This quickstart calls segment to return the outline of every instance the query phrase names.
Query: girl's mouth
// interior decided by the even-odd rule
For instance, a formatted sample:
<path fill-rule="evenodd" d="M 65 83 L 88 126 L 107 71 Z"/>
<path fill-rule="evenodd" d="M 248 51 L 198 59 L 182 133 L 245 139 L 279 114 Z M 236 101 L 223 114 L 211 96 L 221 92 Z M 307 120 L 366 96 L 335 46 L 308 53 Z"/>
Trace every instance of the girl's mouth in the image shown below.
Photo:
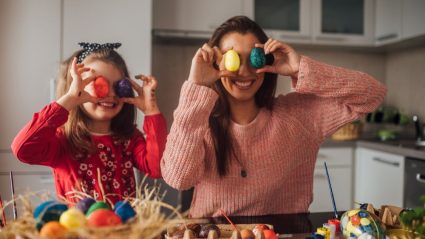
<path fill-rule="evenodd" d="M 233 84 L 234 85 L 239 89 L 243 90 L 247 90 L 248 89 L 254 84 L 255 80 L 231 80 L 231 81 Z"/>
<path fill-rule="evenodd" d="M 107 108 L 111 108 L 111 109 L 115 107 L 117 104 L 114 102 L 98 102 L 97 105 L 100 106 Z"/>

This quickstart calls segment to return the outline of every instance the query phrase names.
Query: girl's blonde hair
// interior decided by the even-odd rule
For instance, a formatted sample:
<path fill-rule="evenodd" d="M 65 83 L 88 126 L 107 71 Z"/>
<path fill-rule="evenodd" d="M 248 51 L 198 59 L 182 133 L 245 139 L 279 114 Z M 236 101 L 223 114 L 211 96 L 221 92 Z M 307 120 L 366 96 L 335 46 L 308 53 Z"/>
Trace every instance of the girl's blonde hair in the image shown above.
<path fill-rule="evenodd" d="M 94 152 L 95 148 L 89 133 L 88 126 L 90 119 L 83 110 L 82 105 L 79 106 L 69 111 L 69 118 L 63 127 L 65 136 L 72 152 L 75 155 L 81 155 L 79 158 L 84 155 Z M 119 113 L 112 119 L 111 126 L 111 131 L 114 138 L 122 143 L 125 140 L 131 138 L 135 131 L 136 109 L 134 105 L 125 103 Z M 124 60 L 116 51 L 109 49 L 100 49 L 89 54 L 85 59 L 91 61 L 99 60 L 108 64 L 112 64 L 123 73 L 124 76 L 128 78 L 129 76 L 128 70 Z M 72 82 L 72 78 L 69 72 L 74 58 L 79 56 L 84 50 L 79 50 L 63 62 L 60 67 L 56 96 L 59 98 L 67 93 Z"/>

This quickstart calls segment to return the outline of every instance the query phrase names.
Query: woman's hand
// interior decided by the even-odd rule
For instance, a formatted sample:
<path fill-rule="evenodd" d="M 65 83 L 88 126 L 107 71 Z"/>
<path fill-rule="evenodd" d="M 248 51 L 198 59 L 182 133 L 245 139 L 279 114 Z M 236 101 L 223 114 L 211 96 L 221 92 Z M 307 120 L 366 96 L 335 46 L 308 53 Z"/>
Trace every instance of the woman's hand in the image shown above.
<path fill-rule="evenodd" d="M 189 80 L 197 84 L 209 87 L 213 85 L 220 77 L 220 73 L 219 69 L 215 68 L 214 65 L 215 63 L 221 69 L 225 68 L 224 67 L 223 59 L 223 55 L 218 47 L 215 46 L 211 48 L 208 44 L 204 44 L 201 48 L 198 49 L 193 58 L 189 76 Z"/>
<path fill-rule="evenodd" d="M 137 96 L 131 97 L 121 98 L 120 101 L 134 105 L 146 115 L 150 115 L 159 114 L 160 112 L 159 108 L 157 104 L 155 92 L 157 87 L 157 82 L 155 77 L 151 76 L 137 75 L 136 78 L 143 81 L 143 85 L 141 86 L 133 80 L 130 81 L 134 90 L 137 92 Z"/>
<path fill-rule="evenodd" d="M 265 54 L 272 53 L 274 57 L 274 63 L 271 65 L 267 65 L 262 68 L 257 70 L 256 73 L 260 73 L 267 72 L 274 73 L 285 76 L 289 76 L 293 78 L 297 78 L 300 64 L 301 57 L 293 48 L 286 44 L 282 42 L 270 38 L 265 44 L 255 44 L 255 47 L 264 47 Z"/>
<path fill-rule="evenodd" d="M 73 58 L 69 72 L 72 78 L 72 81 L 70 85 L 69 89 L 67 93 L 57 100 L 57 103 L 61 105 L 69 111 L 79 105 L 88 102 L 97 103 L 97 98 L 91 95 L 83 89 L 97 77 L 93 75 L 86 78 L 87 79 L 82 79 L 81 73 L 85 72 L 90 71 L 90 68 L 84 66 L 84 64 L 77 64 L 77 58 Z"/>

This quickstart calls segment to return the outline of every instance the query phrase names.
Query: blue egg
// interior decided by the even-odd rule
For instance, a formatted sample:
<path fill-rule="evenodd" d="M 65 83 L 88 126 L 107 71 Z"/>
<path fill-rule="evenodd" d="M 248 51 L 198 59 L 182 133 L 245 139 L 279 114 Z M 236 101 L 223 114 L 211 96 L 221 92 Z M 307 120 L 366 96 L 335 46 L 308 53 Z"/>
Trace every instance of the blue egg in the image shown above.
<path fill-rule="evenodd" d="M 116 82 L 114 88 L 117 95 L 117 96 L 121 98 L 126 97 L 132 97 L 133 95 L 133 89 L 131 84 L 129 80 L 127 79 L 123 79 Z"/>
<path fill-rule="evenodd" d="M 265 53 L 263 48 L 255 47 L 254 49 L 253 47 L 250 53 L 250 62 L 252 66 L 253 67 L 258 69 L 259 68 L 263 68 L 266 63 L 266 58 Z"/>
<path fill-rule="evenodd" d="M 61 215 L 64 211 L 68 210 L 68 206 L 65 204 L 55 201 L 47 201 L 41 204 L 35 209 L 33 214 L 36 221 L 36 227 L 39 231 L 43 226 L 45 223 L 52 221 L 59 221 L 59 219 Z"/>
<path fill-rule="evenodd" d="M 75 208 L 80 209 L 78 210 L 82 211 L 85 215 L 87 211 L 88 211 L 92 204 L 94 204 L 96 201 L 92 198 L 91 198 L 87 197 L 89 198 L 84 198 L 79 201 L 75 206 Z"/>
<path fill-rule="evenodd" d="M 125 222 L 136 215 L 136 213 L 130 204 L 126 201 L 119 201 L 115 204 L 114 209 L 115 213 L 121 218 L 123 222 Z"/>

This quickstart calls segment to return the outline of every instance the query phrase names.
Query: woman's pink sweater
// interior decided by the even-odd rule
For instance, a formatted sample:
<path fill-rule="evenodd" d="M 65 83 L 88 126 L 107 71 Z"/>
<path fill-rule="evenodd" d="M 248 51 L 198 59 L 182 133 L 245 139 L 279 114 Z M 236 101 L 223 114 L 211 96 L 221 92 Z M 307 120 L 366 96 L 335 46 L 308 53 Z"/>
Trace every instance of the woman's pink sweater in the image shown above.
<path fill-rule="evenodd" d="M 374 110 L 383 100 L 386 93 L 386 87 L 370 76 L 364 73 L 324 64 L 303 56 L 301 60 L 298 78 L 292 82 L 296 92 L 278 96 L 275 100 L 273 111 L 262 108 L 256 118 L 246 126 L 231 122 L 230 133 L 234 140 L 235 154 L 240 162 L 232 158 L 227 175 L 220 178 L 217 172 L 215 153 L 208 121 L 209 116 L 218 97 L 217 93 L 210 88 L 186 81 L 183 85 L 178 106 L 174 113 L 174 121 L 167 140 L 167 144 L 161 163 L 161 169 L 164 180 L 174 188 L 183 190 L 195 187 L 190 213 L 193 218 L 201 217 L 220 216 L 220 208 L 229 215 L 260 215 L 307 212 L 313 197 L 313 173 L 319 147 L 325 138 L 342 126 Z M 246 178 L 241 176 L 242 168 L 247 172 Z M 333 183 L 339 183 L 336 178 Z"/>

